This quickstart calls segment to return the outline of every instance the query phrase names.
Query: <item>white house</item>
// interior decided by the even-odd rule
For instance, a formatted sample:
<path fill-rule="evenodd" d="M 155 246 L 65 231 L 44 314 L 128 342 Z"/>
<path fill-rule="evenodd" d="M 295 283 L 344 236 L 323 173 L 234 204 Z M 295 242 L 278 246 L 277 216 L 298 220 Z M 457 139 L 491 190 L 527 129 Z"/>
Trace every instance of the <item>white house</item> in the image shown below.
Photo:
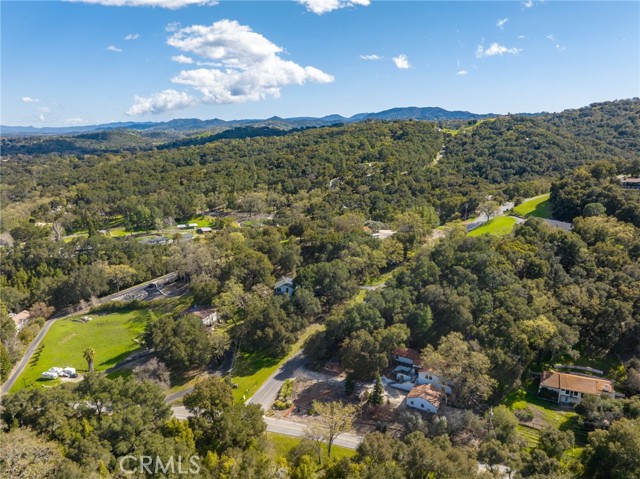
<path fill-rule="evenodd" d="M 420 368 L 420 353 L 414 349 L 406 348 L 399 348 L 394 351 L 393 355 L 393 359 L 397 362 L 403 365 L 407 365 L 416 368 Z"/>
<path fill-rule="evenodd" d="M 197 308 L 188 312 L 197 316 L 201 319 L 204 326 L 210 327 L 214 325 L 217 321 L 217 311 L 210 308 Z"/>
<path fill-rule="evenodd" d="M 283 295 L 285 294 L 291 297 L 294 291 L 293 279 L 286 276 L 282 276 L 276 283 L 274 287 L 274 293 L 277 295 Z"/>
<path fill-rule="evenodd" d="M 437 413 L 445 393 L 440 388 L 430 384 L 423 384 L 421 385 L 417 385 L 410 390 L 406 398 L 407 404 L 408 406 L 423 412 L 433 413 Z"/>
<path fill-rule="evenodd" d="M 543 389 L 557 393 L 558 397 L 557 402 L 563 404 L 578 404 L 583 399 L 585 395 L 595 395 L 599 396 L 604 395 L 611 398 L 616 398 L 613 382 L 610 380 L 602 378 L 577 374 L 562 373 L 554 371 L 544 371 L 541 378 L 539 389 L 539 394 Z"/>
<path fill-rule="evenodd" d="M 418 375 L 416 381 L 416 385 L 428 384 L 432 384 L 437 387 L 441 388 L 444 387 L 445 394 L 451 394 L 451 387 L 447 385 L 442 385 L 441 379 L 428 368 L 422 368 L 418 371 Z"/>

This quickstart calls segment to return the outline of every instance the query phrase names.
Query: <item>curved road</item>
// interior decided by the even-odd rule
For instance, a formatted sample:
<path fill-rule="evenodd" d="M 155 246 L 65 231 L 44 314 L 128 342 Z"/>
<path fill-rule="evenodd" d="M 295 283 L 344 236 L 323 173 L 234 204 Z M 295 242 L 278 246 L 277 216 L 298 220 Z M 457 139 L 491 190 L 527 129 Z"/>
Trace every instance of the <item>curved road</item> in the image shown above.
<path fill-rule="evenodd" d="M 58 319 L 62 319 L 80 314 L 80 310 L 69 314 L 61 314 L 55 315 L 47 321 L 36 337 L 32 340 L 20 361 L 14 366 L 7 380 L 0 389 L 0 397 L 8 393 L 19 377 L 50 328 Z M 132 287 L 99 299 L 99 304 L 119 299 L 126 295 L 139 293 L 143 291 L 149 283 L 165 280 L 171 280 L 175 278 L 176 273 L 169 273 L 169 274 L 150 280 Z"/>
<path fill-rule="evenodd" d="M 269 410 L 285 380 L 295 377 L 304 364 L 305 359 L 301 351 L 291 357 L 267 379 L 251 398 L 247 400 L 244 404 L 254 404 L 262 406 L 264 410 Z M 267 425 L 267 431 L 295 437 L 305 437 L 307 430 L 306 424 L 285 419 L 263 416 L 264 421 Z M 342 433 L 335 439 L 334 444 L 351 449 L 356 449 L 363 439 L 361 435 L 349 433 Z M 173 415 L 178 419 L 186 419 L 192 414 L 183 406 L 171 406 Z M 190 392 L 191 388 L 168 396 L 164 401 L 169 402 L 179 398 Z"/>

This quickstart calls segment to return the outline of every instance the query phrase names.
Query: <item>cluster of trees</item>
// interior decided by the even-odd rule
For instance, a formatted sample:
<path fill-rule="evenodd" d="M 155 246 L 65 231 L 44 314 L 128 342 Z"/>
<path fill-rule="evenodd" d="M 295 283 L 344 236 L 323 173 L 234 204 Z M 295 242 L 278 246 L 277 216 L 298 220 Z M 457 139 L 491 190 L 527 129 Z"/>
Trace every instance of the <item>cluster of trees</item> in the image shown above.
<path fill-rule="evenodd" d="M 147 325 L 145 340 L 148 348 L 153 350 L 168 368 L 177 372 L 184 372 L 189 370 L 206 368 L 212 361 L 220 359 L 228 348 L 230 343 L 227 333 L 215 330 L 211 332 L 203 325 L 200 317 L 192 314 L 181 316 L 177 314 L 163 316 L 155 320 L 151 320 Z"/>
<path fill-rule="evenodd" d="M 29 311 L 29 319 L 27 323 L 23 325 L 22 329 L 18 332 L 14 321 L 9 315 L 8 309 L 4 303 L 0 300 L 0 381 L 6 380 L 14 364 L 22 355 L 27 346 L 38 333 L 46 321 L 53 313 L 54 309 L 44 303 L 39 302 L 33 305 Z"/>
<path fill-rule="evenodd" d="M 640 331 L 640 290 L 638 262 L 640 255 L 640 230 L 631 224 L 619 222 L 614 218 L 597 216 L 577 219 L 573 233 L 553 228 L 535 218 L 516 228 L 513 236 L 469 238 L 462 229 L 454 229 L 430 250 L 420 252 L 383 290 L 368 294 L 363 303 L 350 306 L 327 319 L 327 329 L 309 340 L 306 351 L 314 360 L 323 361 L 338 351 L 346 368 L 361 377 L 372 377 L 386 367 L 389 352 L 399 345 L 407 344 L 419 349 L 429 345 L 424 352 L 424 362 L 441 371 L 446 379 L 466 385 L 465 378 L 476 377 L 480 392 L 457 387 L 460 403 L 470 405 L 492 397 L 497 398 L 519 384 L 519 379 L 527 369 L 562 358 L 576 358 L 581 352 L 588 355 L 604 355 L 613 350 L 619 354 L 635 352 Z"/>
<path fill-rule="evenodd" d="M 270 447 L 260 406 L 234 403 L 231 385 L 223 379 L 212 377 L 197 385 L 182 401 L 192 415 L 185 421 L 173 419 L 157 385 L 131 378 L 111 380 L 91 373 L 81 383 L 50 389 L 31 389 L 10 395 L 4 400 L 0 433 L 0 470 L 11 477 L 45 477 L 70 479 L 89 477 L 121 477 L 120 462 L 128 456 L 151 456 L 165 464 L 178 457 L 188 464 L 191 457 L 197 456 L 198 470 L 189 477 L 270 479 L 276 477 L 295 479 L 399 479 L 421 477 L 440 479 L 487 479 L 506 472 L 511 478 L 566 479 L 577 476 L 618 479 L 637 478 L 640 471 L 640 406 L 637 398 L 622 403 L 621 413 L 608 424 L 590 433 L 584 454 L 577 456 L 570 452 L 574 446 L 573 432 L 550 428 L 541 430 L 538 444 L 531 449 L 517 434 L 518 420 L 506 406 L 499 406 L 481 416 L 468 410 L 428 419 L 413 411 L 403 411 L 399 420 L 403 428 L 400 434 L 371 433 L 366 435 L 353 458 L 337 459 L 323 456 L 318 441 L 332 441 L 351 426 L 355 411 L 353 407 L 337 403 L 314 402 L 320 428 L 310 428 L 308 436 L 284 457 L 277 458 Z M 603 398 L 587 399 L 579 412 L 586 418 L 610 407 Z M 161 474 L 139 470 L 132 477 L 182 477 L 174 468 Z M 478 461 L 487 465 L 485 470 L 478 470 Z"/>
<path fill-rule="evenodd" d="M 550 200 L 553 206 L 554 217 L 567 221 L 572 221 L 574 217 L 585 216 L 614 216 L 621 221 L 628 222 L 640 227 L 640 195 L 637 190 L 623 189 L 616 174 L 640 175 L 640 157 L 618 168 L 609 162 L 599 161 L 589 167 L 579 168 L 564 176 L 552 185 Z"/>
<path fill-rule="evenodd" d="M 58 308 L 89 300 L 94 297 L 114 292 L 142 281 L 166 274 L 166 249 L 162 246 L 152 247 L 141 243 L 132 238 L 117 239 L 103 236 L 94 236 L 87 238 L 79 238 L 69 242 L 49 240 L 50 229 L 33 225 L 35 232 L 43 232 L 44 236 L 28 235 L 23 237 L 13 232 L 16 241 L 12 247 L 2 249 L 2 272 L 0 276 L 0 298 L 10 310 L 15 312 L 40 301 Z"/>
<path fill-rule="evenodd" d="M 57 388 L 24 390 L 3 399 L 2 424 L 0 431 L 0 471 L 8 477 L 42 477 L 68 479 L 96 477 L 184 477 L 184 471 L 195 463 L 199 470 L 189 477 L 239 478 L 244 477 L 274 477 L 277 466 L 272 456 L 267 454 L 266 428 L 260 406 L 234 404 L 230 386 L 219 378 L 213 378 L 199 384 L 183 401 L 192 414 L 188 422 L 173 419 L 159 387 L 146 381 L 137 381 L 132 378 L 111 380 L 101 375 L 91 374 L 76 385 L 63 385 Z M 121 461 L 128 456 L 153 458 L 152 473 L 136 470 L 133 476 L 120 469 Z M 174 465 L 169 471 L 155 470 L 157 458 L 166 466 L 173 457 Z M 182 457 L 184 470 L 180 472 L 175 463 Z M 125 463 L 128 471 L 140 463 Z M 190 457 L 198 458 L 190 464 Z"/>

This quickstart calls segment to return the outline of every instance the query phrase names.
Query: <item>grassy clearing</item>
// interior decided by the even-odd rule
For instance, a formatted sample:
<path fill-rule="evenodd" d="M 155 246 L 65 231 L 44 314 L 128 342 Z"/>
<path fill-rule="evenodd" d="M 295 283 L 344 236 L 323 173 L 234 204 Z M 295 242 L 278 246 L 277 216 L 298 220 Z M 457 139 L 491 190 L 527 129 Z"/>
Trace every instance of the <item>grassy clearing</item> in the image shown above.
<path fill-rule="evenodd" d="M 267 436 L 274 449 L 274 453 L 276 457 L 287 457 L 290 451 L 294 448 L 301 442 L 301 438 L 294 437 L 276 433 L 267 433 Z M 332 450 L 332 458 L 337 459 L 348 458 L 355 455 L 356 451 L 336 445 L 333 445 Z M 327 450 L 326 444 L 322 444 L 322 452 L 323 458 L 326 458 Z"/>
<path fill-rule="evenodd" d="M 83 357 L 84 350 L 91 347 L 95 350 L 95 371 L 106 370 L 124 359 L 140 347 L 138 339 L 144 331 L 147 322 L 153 313 L 146 309 L 138 310 L 118 312 L 100 315 L 90 314 L 93 320 L 87 323 L 77 322 L 81 315 L 57 320 L 50 329 L 11 391 L 15 392 L 26 387 L 39 387 L 57 384 L 60 380 L 44 380 L 40 378 L 41 373 L 54 366 L 62 367 L 73 366 L 79 371 L 87 371 L 87 364 Z"/>
<path fill-rule="evenodd" d="M 536 197 L 513 208 L 514 214 L 521 217 L 531 216 L 543 218 L 551 218 L 551 206 L 549 199 L 550 194 L 548 192 L 547 194 Z"/>
<path fill-rule="evenodd" d="M 579 415 L 571 410 L 562 409 L 554 403 L 543 400 L 537 396 L 537 390 L 531 386 L 527 389 L 520 389 L 507 396 L 503 402 L 508 407 L 513 410 L 529 408 L 534 414 L 543 424 L 541 425 L 552 427 L 563 431 L 572 430 L 575 436 L 576 445 L 583 446 L 586 444 L 587 436 L 587 431 L 579 422 Z M 527 441 L 531 441 L 533 438 L 532 428 L 521 426 L 518 430 Z"/>
<path fill-rule="evenodd" d="M 236 368 L 232 379 L 234 383 L 238 384 L 238 388 L 233 389 L 234 399 L 238 402 L 243 402 L 243 397 L 248 398 L 252 396 L 273 372 L 279 368 L 285 361 L 295 354 L 300 351 L 307 338 L 324 327 L 318 324 L 311 324 L 304 332 L 297 341 L 293 344 L 289 353 L 286 357 L 280 359 L 271 357 L 260 353 L 241 353 L 238 355 Z"/>
<path fill-rule="evenodd" d="M 201 216 L 193 218 L 187 220 L 181 223 L 188 224 L 197 224 L 197 227 L 208 227 L 212 226 L 212 218 L 207 216 Z"/>
<path fill-rule="evenodd" d="M 516 219 L 508 216 L 499 216 L 492 219 L 486 223 L 468 233 L 468 236 L 479 236 L 487 234 L 502 236 L 510 233 L 513 229 L 516 223 Z"/>
<path fill-rule="evenodd" d="M 531 448 L 536 447 L 539 441 L 540 435 L 539 431 L 537 429 L 523 425 L 518 425 L 517 430 L 518 434 L 527 442 L 527 446 Z"/>

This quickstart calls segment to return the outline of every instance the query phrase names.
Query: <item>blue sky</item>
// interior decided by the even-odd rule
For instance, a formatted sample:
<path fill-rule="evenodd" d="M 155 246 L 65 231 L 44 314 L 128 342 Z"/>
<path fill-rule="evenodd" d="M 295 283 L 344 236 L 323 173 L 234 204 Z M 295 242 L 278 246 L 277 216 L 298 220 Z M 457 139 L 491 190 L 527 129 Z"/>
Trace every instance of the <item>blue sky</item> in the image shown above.
<path fill-rule="evenodd" d="M 71 2 L 2 1 L 1 124 L 12 125 L 57 126 L 134 120 L 155 121 L 186 117 L 231 119 L 352 114 L 401 106 L 437 106 L 483 113 L 558 111 L 595 102 L 640 96 L 640 2 L 507 2 L 323 0 L 287 1 L 229 1 L 207 6 L 208 0 L 88 0 Z M 111 6 L 117 4 L 164 4 L 151 6 Z"/>

